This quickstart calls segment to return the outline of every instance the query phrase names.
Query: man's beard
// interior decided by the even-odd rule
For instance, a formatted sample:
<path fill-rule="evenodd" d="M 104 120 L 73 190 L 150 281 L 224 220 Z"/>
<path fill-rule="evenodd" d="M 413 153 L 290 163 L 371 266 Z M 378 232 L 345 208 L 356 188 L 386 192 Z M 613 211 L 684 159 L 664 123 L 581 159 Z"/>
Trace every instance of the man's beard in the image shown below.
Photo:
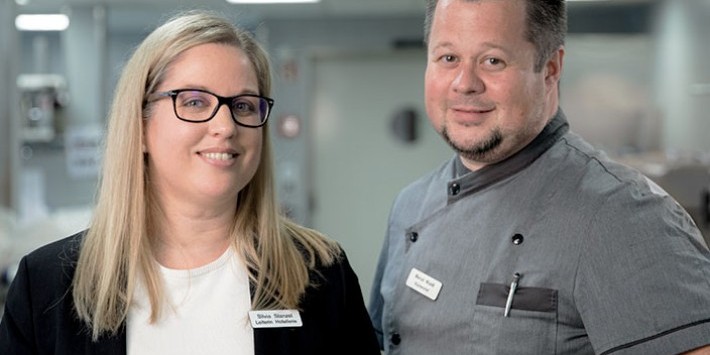
<path fill-rule="evenodd" d="M 492 130 L 490 135 L 484 140 L 473 144 L 469 146 L 462 146 L 452 141 L 445 126 L 444 126 L 441 133 L 446 142 L 465 159 L 478 162 L 491 162 L 497 160 L 495 151 L 501 144 L 503 140 L 503 136 L 499 129 Z"/>

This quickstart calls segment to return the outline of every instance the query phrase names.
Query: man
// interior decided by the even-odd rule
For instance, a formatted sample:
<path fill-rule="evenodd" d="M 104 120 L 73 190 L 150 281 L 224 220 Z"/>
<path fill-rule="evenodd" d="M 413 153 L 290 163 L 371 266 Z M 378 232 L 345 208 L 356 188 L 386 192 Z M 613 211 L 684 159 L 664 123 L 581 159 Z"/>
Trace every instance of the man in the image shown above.
<path fill-rule="evenodd" d="M 689 351 L 710 353 L 710 252 L 688 214 L 658 187 L 638 173 L 613 162 L 569 130 L 567 120 L 558 106 L 558 85 L 563 66 L 566 11 L 562 0 L 429 0 L 426 25 L 428 60 L 425 78 L 426 109 L 433 126 L 457 153 L 452 159 L 403 190 L 394 203 L 372 293 L 370 311 L 383 349 L 388 354 L 673 354 Z"/>

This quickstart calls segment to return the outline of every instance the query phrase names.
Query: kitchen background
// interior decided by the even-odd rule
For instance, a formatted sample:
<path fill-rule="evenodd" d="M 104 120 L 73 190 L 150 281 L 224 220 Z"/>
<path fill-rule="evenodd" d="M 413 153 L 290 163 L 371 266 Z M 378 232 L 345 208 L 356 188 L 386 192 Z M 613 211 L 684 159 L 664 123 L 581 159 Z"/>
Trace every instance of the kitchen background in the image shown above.
<path fill-rule="evenodd" d="M 278 191 L 283 208 L 294 220 L 325 232 L 344 246 L 358 275 L 367 299 L 392 200 L 400 189 L 453 154 L 429 126 L 423 106 L 423 77 L 426 55 L 422 42 L 424 0 L 325 0 L 310 4 L 241 5 L 210 0 L 198 6 L 220 11 L 254 32 L 270 53 L 275 71 L 275 105 L 270 124 L 276 147 Z M 0 267 L 7 281 L 18 258 L 40 245 L 83 229 L 90 218 L 101 158 L 100 149 L 107 108 L 122 66 L 134 47 L 158 24 L 178 11 L 199 7 L 183 0 L 0 0 L 0 175 Z M 613 157 L 639 169 L 678 199 L 709 238 L 708 190 L 710 186 L 710 70 L 710 0 L 613 0 L 569 2 L 569 26 L 561 102 L 573 129 Z M 26 31 L 15 28 L 18 14 L 68 14 L 69 26 L 63 31 Z"/>

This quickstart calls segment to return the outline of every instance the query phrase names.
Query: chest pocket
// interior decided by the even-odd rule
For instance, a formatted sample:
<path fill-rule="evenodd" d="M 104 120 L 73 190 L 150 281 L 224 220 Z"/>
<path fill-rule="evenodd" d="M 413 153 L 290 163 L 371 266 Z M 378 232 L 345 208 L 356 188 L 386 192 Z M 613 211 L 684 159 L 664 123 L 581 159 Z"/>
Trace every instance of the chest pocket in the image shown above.
<path fill-rule="evenodd" d="M 472 353 L 479 354 L 556 354 L 557 312 L 557 290 L 543 288 L 523 287 L 517 288 L 513 296 L 509 317 L 504 316 L 507 298 L 510 287 L 502 284 L 482 283 L 477 298 L 473 319 L 474 325 L 471 343 L 476 347 Z"/>

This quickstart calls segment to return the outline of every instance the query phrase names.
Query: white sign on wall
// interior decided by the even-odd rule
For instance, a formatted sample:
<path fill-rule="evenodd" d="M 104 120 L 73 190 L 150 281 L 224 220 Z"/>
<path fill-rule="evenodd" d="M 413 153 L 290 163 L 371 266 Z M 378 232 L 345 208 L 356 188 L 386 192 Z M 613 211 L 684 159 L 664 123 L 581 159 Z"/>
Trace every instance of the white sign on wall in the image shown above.
<path fill-rule="evenodd" d="M 84 178 L 93 178 L 98 176 L 101 160 L 101 147 L 102 131 L 101 127 L 94 125 L 88 125 L 84 126 L 77 126 L 69 127 L 65 133 L 65 146 L 67 170 L 70 177 L 75 179 Z"/>

